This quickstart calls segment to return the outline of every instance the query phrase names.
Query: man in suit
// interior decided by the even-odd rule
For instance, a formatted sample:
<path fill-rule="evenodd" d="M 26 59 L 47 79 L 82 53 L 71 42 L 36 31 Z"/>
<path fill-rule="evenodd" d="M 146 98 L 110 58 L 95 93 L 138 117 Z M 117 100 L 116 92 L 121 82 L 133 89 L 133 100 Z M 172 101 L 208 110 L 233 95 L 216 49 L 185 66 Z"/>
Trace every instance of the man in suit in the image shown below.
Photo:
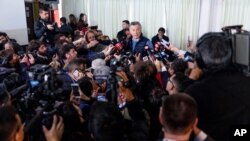
<path fill-rule="evenodd" d="M 182 93 L 177 93 L 172 95 L 171 95 L 164 99 L 160 111 L 159 118 L 161 123 L 163 127 L 164 137 L 163 141 L 185 141 L 189 140 L 202 141 L 212 141 L 214 140 L 197 127 L 198 120 L 197 115 L 197 105 L 194 99 L 186 94 Z"/>
<path fill-rule="evenodd" d="M 196 64 L 204 71 L 203 78 L 186 89 L 185 92 L 187 93 L 195 99 L 198 105 L 198 114 L 199 122 L 198 127 L 202 128 L 204 131 L 210 135 L 216 140 L 224 141 L 229 140 L 230 133 L 230 129 L 233 125 L 246 124 L 250 124 L 250 109 L 249 111 L 250 103 L 250 86 L 250 78 L 245 77 L 241 74 L 236 71 L 235 70 L 232 64 L 232 57 L 233 51 L 228 38 L 224 33 L 207 33 L 200 38 L 197 43 Z"/>

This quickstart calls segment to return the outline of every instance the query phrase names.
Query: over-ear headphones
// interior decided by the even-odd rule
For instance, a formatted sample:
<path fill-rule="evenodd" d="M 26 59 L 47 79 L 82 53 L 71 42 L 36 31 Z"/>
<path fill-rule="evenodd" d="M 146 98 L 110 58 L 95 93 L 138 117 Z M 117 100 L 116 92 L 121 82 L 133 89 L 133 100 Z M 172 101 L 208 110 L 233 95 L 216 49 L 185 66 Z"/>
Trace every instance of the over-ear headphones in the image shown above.
<path fill-rule="evenodd" d="M 203 49 L 203 45 L 204 45 L 205 48 L 207 46 L 203 43 L 207 43 L 208 39 L 215 38 L 219 38 L 224 41 L 229 41 L 229 37 L 228 36 L 227 37 L 225 33 L 221 32 L 210 32 L 203 35 L 203 36 L 198 39 L 200 40 L 198 40 L 196 45 L 197 49 L 195 54 L 195 58 L 196 62 L 199 67 L 199 68 L 203 69 L 209 67 L 206 64 L 203 59 L 201 52 L 202 49 L 203 51 L 202 47 Z"/>

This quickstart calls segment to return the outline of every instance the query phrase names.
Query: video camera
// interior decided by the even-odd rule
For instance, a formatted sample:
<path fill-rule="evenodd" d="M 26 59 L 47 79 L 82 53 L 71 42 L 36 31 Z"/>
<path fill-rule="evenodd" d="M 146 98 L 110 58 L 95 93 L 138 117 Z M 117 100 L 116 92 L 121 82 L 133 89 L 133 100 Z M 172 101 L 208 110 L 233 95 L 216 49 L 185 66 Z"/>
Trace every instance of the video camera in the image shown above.
<path fill-rule="evenodd" d="M 231 43 L 233 50 L 233 55 L 232 60 L 233 62 L 239 70 L 240 71 L 246 76 L 250 76 L 250 49 L 250 32 L 247 31 L 242 29 L 243 25 L 234 25 L 232 26 L 228 26 L 222 27 L 222 30 L 229 39 Z"/>

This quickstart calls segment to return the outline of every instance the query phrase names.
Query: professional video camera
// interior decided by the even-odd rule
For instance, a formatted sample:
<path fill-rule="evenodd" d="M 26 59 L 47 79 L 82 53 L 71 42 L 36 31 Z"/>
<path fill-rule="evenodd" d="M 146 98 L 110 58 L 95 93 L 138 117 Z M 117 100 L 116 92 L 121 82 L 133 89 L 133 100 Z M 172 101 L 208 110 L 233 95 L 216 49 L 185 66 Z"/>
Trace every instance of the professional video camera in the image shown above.
<path fill-rule="evenodd" d="M 226 36 L 228 36 L 231 42 L 233 50 L 233 62 L 240 70 L 244 75 L 249 76 L 250 76 L 250 32 L 247 31 L 242 29 L 243 25 L 235 25 L 231 26 L 228 26 L 222 27 L 222 31 L 224 32 Z"/>

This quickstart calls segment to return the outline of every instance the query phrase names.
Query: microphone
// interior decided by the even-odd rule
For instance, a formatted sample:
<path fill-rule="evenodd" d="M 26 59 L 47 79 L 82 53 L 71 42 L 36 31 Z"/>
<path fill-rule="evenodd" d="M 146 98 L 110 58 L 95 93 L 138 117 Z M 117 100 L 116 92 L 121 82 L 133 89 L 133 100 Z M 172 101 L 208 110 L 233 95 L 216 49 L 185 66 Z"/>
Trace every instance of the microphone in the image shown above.
<path fill-rule="evenodd" d="M 161 43 L 164 47 L 168 48 L 170 44 L 169 42 L 163 39 L 162 39 Z"/>
<path fill-rule="evenodd" d="M 155 58 L 154 55 L 152 54 L 153 52 L 151 52 L 150 48 L 147 46 L 144 47 L 145 50 L 145 49 L 148 55 L 148 57 L 152 58 L 153 60 L 155 60 Z M 153 50 L 152 50 L 153 51 Z"/>
<path fill-rule="evenodd" d="M 149 57 L 150 56 L 152 55 L 151 51 L 150 51 L 148 46 L 145 46 L 144 48 L 146 51 Z"/>
<path fill-rule="evenodd" d="M 155 47 L 155 51 L 160 51 L 161 50 L 161 46 L 162 46 L 160 42 L 156 42 L 154 46 Z"/>

